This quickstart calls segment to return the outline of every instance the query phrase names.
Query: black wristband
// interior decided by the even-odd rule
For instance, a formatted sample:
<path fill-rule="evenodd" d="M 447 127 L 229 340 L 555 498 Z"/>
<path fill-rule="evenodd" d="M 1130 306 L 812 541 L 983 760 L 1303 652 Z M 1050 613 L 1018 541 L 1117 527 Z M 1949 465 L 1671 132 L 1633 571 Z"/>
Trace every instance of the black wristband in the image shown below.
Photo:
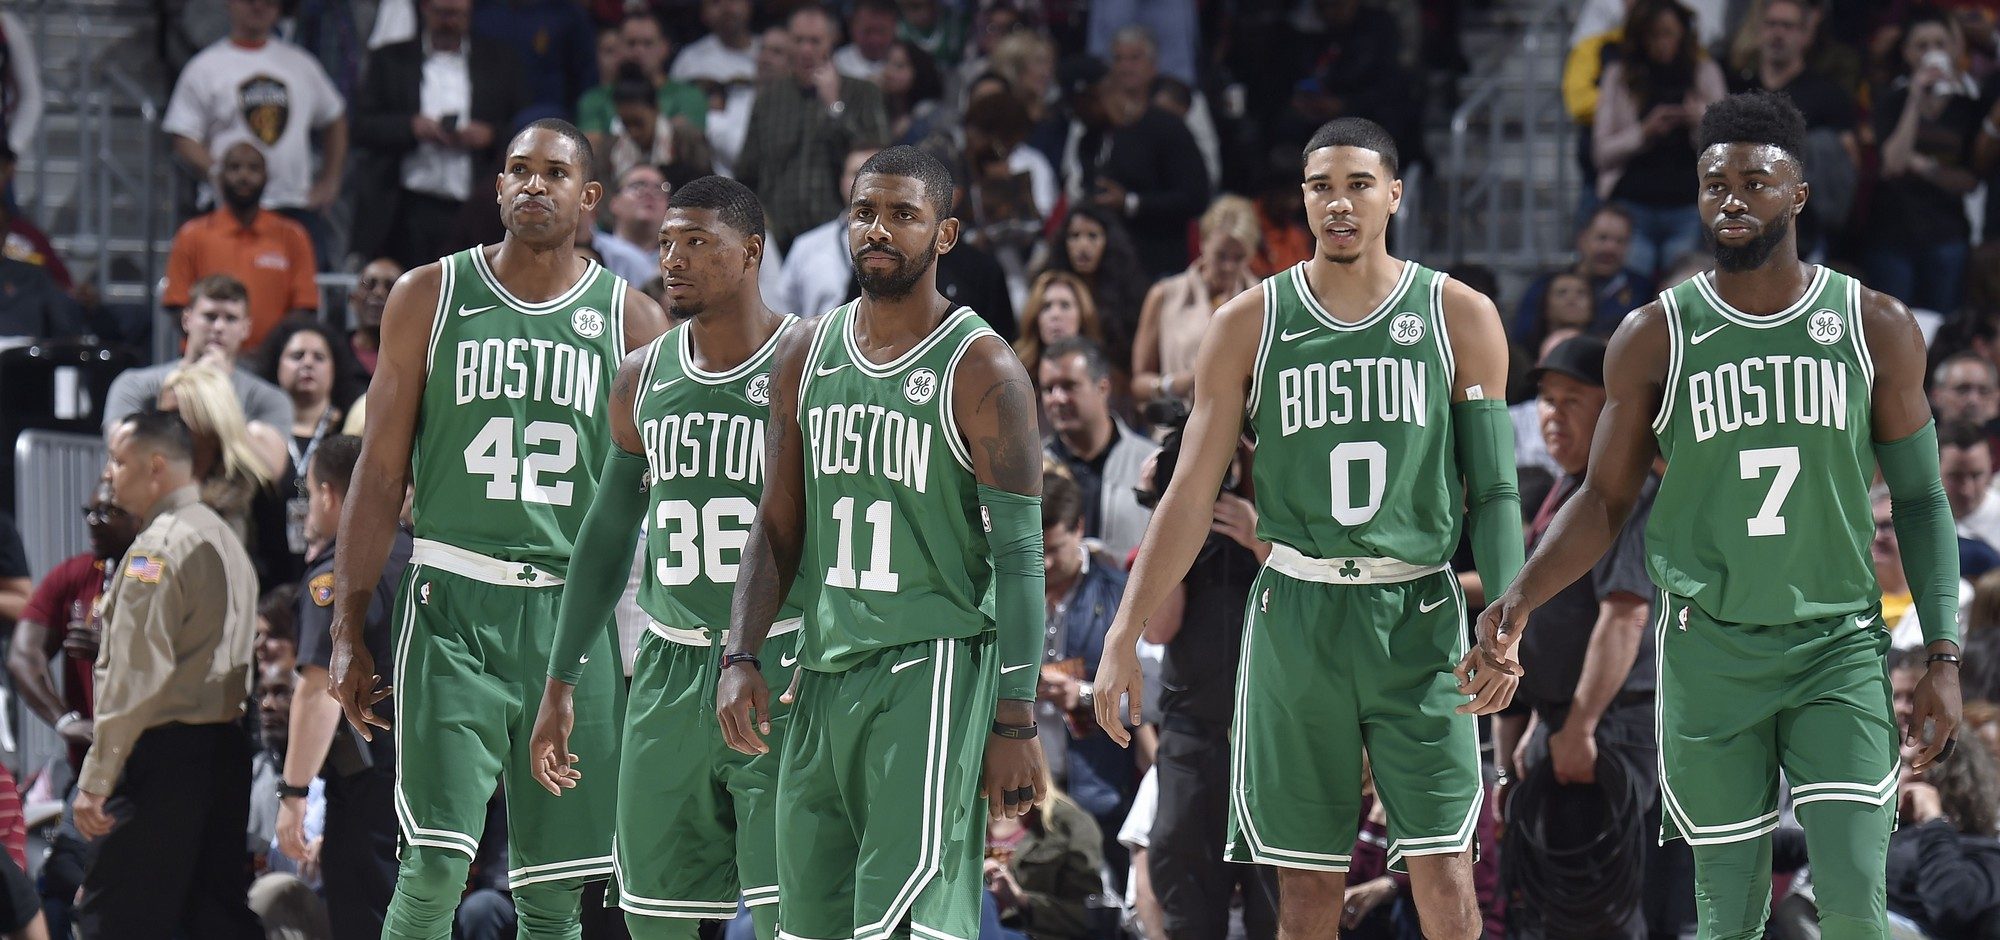
<path fill-rule="evenodd" d="M 279 799 L 294 798 L 309 798 L 311 788 L 303 786 L 292 786 L 280 780 L 275 788 Z"/>
<path fill-rule="evenodd" d="M 1927 663 L 1946 662 L 1957 664 L 1961 663 L 1961 658 L 1958 654 L 1948 653 L 1933 653 L 1927 659 Z"/>
<path fill-rule="evenodd" d="M 761 670 L 761 662 L 755 654 L 747 652 L 738 651 L 723 653 L 719 663 L 719 669 L 724 670 L 740 663 L 749 663 L 753 668 Z"/>
<path fill-rule="evenodd" d="M 1034 740 L 1039 732 L 1036 724 L 1020 725 L 1011 725 L 996 721 L 991 724 L 991 733 L 996 736 L 1014 740 Z"/>

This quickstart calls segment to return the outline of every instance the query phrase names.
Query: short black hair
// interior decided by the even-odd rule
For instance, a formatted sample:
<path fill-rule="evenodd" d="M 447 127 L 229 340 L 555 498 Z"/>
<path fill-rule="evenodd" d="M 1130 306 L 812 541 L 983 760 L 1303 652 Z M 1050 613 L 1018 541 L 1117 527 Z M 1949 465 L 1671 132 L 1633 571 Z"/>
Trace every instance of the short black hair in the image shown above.
<path fill-rule="evenodd" d="M 1711 105 L 1704 112 L 1699 126 L 1697 150 L 1701 153 L 1718 144 L 1749 143 L 1773 146 L 1781 150 L 1795 162 L 1803 173 L 1805 165 L 1807 127 L 1804 116 L 1788 96 L 1759 90 L 1730 95 Z"/>
<path fill-rule="evenodd" d="M 1043 473 L 1042 500 L 1042 514 L 1044 530 L 1057 527 L 1074 528 L 1082 522 L 1084 514 L 1080 489 L 1075 481 L 1067 474 L 1053 471 Z"/>
<path fill-rule="evenodd" d="M 531 122 L 523 127 L 515 136 L 516 141 L 522 135 L 535 130 L 545 130 L 553 132 L 569 140 L 577 150 L 580 164 L 578 171 L 586 183 L 594 179 L 595 163 L 594 149 L 585 134 L 571 122 L 558 118 L 543 118 Z"/>
<path fill-rule="evenodd" d="M 939 220 L 951 217 L 954 198 L 954 182 L 949 168 L 929 151 L 910 145 L 897 145 L 882 150 L 866 161 L 856 174 L 856 180 L 868 175 L 902 176 L 917 179 L 923 184 L 926 197 Z"/>
<path fill-rule="evenodd" d="M 717 211 L 723 223 L 745 237 L 766 235 L 765 216 L 755 191 L 732 178 L 709 174 L 672 189 L 667 208 L 701 209 Z"/>
<path fill-rule="evenodd" d="M 310 471 L 319 482 L 328 484 L 344 497 L 349 487 L 361 451 L 362 439 L 355 435 L 338 434 L 323 439 L 314 451 Z"/>
<path fill-rule="evenodd" d="M 1107 380 L 1110 375 L 1109 361 L 1103 350 L 1096 342 L 1081 334 L 1060 339 L 1050 344 L 1043 352 L 1041 358 L 1045 362 L 1059 361 L 1067 356 L 1082 356 L 1086 370 L 1093 380 Z"/>
<path fill-rule="evenodd" d="M 269 637 L 296 644 L 298 640 L 296 625 L 296 615 L 298 600 L 298 589 L 296 584 L 287 582 L 278 585 L 263 594 L 258 603 L 257 613 L 267 624 Z"/>
<path fill-rule="evenodd" d="M 1393 178 L 1400 173 L 1400 158 L 1396 142 L 1386 129 L 1374 121 L 1357 117 L 1341 117 L 1323 124 L 1313 135 L 1303 149 L 1301 156 L 1302 164 L 1314 151 L 1333 146 L 1350 146 L 1377 152 Z"/>
<path fill-rule="evenodd" d="M 178 413 L 151 408 L 137 411 L 119 420 L 117 424 L 131 426 L 133 440 L 177 463 L 192 464 L 194 455 L 192 432 Z"/>
<path fill-rule="evenodd" d="M 1982 448 L 1986 446 L 1986 437 L 1978 426 L 1967 420 L 1950 420 L 1938 424 L 1936 432 L 1940 450 L 1949 447 L 1954 447 L 1962 449 Z"/>
<path fill-rule="evenodd" d="M 658 91 L 639 64 L 634 62 L 626 62 L 618 67 L 610 87 L 610 97 L 613 105 L 628 104 L 642 104 L 658 107 Z"/>

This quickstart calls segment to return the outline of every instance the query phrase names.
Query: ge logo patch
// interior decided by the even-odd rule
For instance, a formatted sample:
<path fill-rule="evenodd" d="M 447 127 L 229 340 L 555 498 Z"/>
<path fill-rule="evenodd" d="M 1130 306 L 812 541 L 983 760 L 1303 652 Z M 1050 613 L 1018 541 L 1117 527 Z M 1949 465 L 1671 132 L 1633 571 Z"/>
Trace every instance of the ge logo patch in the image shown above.
<path fill-rule="evenodd" d="M 1425 329 L 1422 319 L 1413 313 L 1404 313 L 1397 316 L 1392 322 L 1390 329 L 1391 338 L 1398 344 L 1408 346 L 1419 342 L 1423 337 Z"/>
<path fill-rule="evenodd" d="M 602 335 L 605 328 L 605 320 L 600 312 L 590 307 L 579 307 L 574 312 L 572 318 L 572 327 L 578 335 L 587 339 L 593 339 Z"/>
<path fill-rule="evenodd" d="M 752 404 L 760 406 L 768 405 L 769 397 L 770 377 L 768 373 L 759 373 L 750 380 L 746 388 L 746 397 Z"/>
<path fill-rule="evenodd" d="M 920 368 L 910 374 L 905 383 L 904 392 L 907 400 L 913 405 L 924 405 L 933 398 L 937 390 L 937 376 L 930 368 Z"/>
<path fill-rule="evenodd" d="M 1845 326 L 1841 317 L 1834 310 L 1822 308 L 1812 314 L 1808 326 L 1809 336 L 1819 344 L 1829 346 L 1840 341 L 1844 335 Z"/>

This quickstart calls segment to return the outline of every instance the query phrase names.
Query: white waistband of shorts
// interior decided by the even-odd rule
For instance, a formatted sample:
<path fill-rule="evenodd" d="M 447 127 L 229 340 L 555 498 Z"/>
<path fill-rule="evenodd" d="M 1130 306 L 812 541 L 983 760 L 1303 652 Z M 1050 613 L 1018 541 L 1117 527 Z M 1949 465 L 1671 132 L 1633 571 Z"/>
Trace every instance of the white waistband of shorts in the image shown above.
<path fill-rule="evenodd" d="M 1395 559 L 1362 557 L 1321 559 L 1308 556 L 1282 543 L 1274 543 L 1265 566 L 1296 579 L 1332 584 L 1377 584 L 1407 582 L 1446 570 L 1446 565 L 1420 566 Z"/>
<path fill-rule="evenodd" d="M 537 588 L 563 585 L 563 578 L 531 564 L 500 560 L 445 543 L 427 539 L 414 539 L 411 563 L 423 565 L 496 586 Z"/>
<path fill-rule="evenodd" d="M 666 640 L 680 645 L 697 646 L 710 646 L 711 631 L 706 628 L 689 629 L 673 627 L 654 621 L 649 621 L 648 629 Z M 774 622 L 766 637 L 788 634 L 799 630 L 802 625 L 802 618 L 791 618 Z"/>

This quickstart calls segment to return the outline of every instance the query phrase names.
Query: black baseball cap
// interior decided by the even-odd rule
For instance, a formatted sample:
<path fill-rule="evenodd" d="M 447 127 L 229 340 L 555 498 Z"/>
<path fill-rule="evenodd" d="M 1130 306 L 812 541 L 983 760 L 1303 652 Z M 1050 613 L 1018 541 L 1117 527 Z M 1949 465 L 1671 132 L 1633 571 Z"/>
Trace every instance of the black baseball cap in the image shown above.
<path fill-rule="evenodd" d="M 1530 379 L 1538 382 L 1546 373 L 1559 373 L 1600 388 L 1604 386 L 1604 363 L 1607 345 L 1604 340 L 1589 336 L 1576 336 L 1562 342 L 1549 352 L 1538 366 L 1530 372 Z"/>
<path fill-rule="evenodd" d="M 1091 90 L 1108 75 L 1108 66 L 1101 60 L 1092 56 L 1083 55 L 1073 57 L 1061 64 L 1058 75 L 1058 81 L 1066 101 Z"/>

